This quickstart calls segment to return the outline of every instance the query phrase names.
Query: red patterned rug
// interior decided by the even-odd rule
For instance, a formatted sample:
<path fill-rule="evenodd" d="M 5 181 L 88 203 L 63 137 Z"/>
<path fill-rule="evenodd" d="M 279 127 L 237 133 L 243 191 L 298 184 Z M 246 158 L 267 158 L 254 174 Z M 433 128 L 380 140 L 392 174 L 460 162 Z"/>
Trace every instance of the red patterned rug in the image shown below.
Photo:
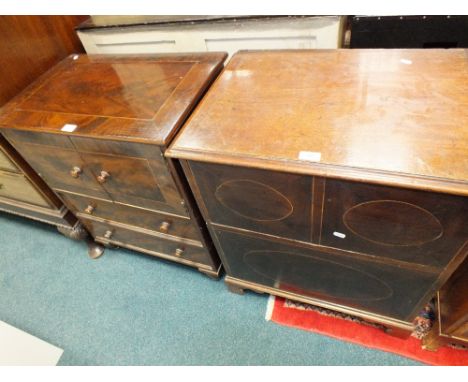
<path fill-rule="evenodd" d="M 401 339 L 384 333 L 380 325 L 369 323 L 359 318 L 314 306 L 296 302 L 278 297 L 270 296 L 267 309 L 266 319 L 282 325 L 293 327 L 318 333 L 338 339 L 358 344 L 367 347 L 397 354 L 431 365 L 468 366 L 468 349 L 458 346 L 442 346 L 436 351 L 422 350 L 421 345 L 421 340 L 427 333 L 432 325 L 433 317 L 433 310 L 429 304 L 415 321 L 415 330 L 411 336 L 406 339 Z"/>

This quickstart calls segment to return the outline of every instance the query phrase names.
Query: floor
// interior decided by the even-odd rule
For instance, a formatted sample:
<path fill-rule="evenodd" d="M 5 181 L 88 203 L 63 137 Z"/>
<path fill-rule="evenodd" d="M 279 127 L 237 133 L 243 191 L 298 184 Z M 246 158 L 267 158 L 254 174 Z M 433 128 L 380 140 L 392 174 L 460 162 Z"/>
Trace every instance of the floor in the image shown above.
<path fill-rule="evenodd" d="M 122 249 L 107 250 L 104 256 L 97 260 L 87 259 L 85 243 L 72 241 L 58 234 L 54 227 L 0 212 L 0 319 L 65 350 L 58 365 L 419 365 L 419 363 L 399 356 L 358 346 L 308 332 L 280 326 L 264 320 L 267 296 L 251 293 L 241 296 L 229 293 L 222 281 L 214 281 L 190 268 Z"/>

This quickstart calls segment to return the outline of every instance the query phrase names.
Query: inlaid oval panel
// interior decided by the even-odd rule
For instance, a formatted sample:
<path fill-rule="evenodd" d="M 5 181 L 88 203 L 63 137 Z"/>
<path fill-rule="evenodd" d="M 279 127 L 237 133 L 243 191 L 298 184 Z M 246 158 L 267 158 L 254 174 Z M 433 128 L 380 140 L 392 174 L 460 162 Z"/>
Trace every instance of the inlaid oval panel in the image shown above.
<path fill-rule="evenodd" d="M 359 204 L 346 211 L 343 216 L 343 221 L 347 228 L 355 234 L 367 240 L 381 245 L 400 246 L 414 246 L 423 244 L 437 239 L 443 235 L 443 227 L 437 218 L 428 211 L 416 205 L 404 202 L 391 200 L 378 200 Z"/>
<path fill-rule="evenodd" d="M 217 187 L 215 194 L 216 199 L 225 207 L 234 213 L 245 218 L 257 221 L 276 221 L 284 219 L 293 213 L 293 205 L 282 193 L 268 185 L 255 181 L 243 179 L 225 181 Z"/>
<path fill-rule="evenodd" d="M 375 276 L 360 269 L 322 258 L 308 255 L 303 255 L 281 251 L 253 250 L 244 254 L 244 262 L 254 271 L 260 275 L 274 281 L 274 286 L 281 289 L 285 289 L 304 294 L 311 294 L 318 293 L 343 299 L 352 300 L 371 301 L 387 299 L 393 295 L 393 289 Z"/>

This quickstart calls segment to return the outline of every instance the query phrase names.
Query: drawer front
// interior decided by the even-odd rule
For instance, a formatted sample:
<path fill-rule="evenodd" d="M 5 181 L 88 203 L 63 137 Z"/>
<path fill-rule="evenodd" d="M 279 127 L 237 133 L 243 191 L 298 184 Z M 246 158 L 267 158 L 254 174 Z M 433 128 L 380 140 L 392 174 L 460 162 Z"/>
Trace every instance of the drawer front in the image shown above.
<path fill-rule="evenodd" d="M 333 247 L 421 264 L 439 267 L 444 267 L 468 239 L 468 198 L 420 191 L 409 190 L 328 179 L 325 186 L 325 199 L 321 244 Z"/>
<path fill-rule="evenodd" d="M 95 179 L 93 174 L 77 152 L 72 150 L 55 148 L 34 144 L 20 143 L 15 147 L 34 169 L 38 173 L 40 174 L 49 185 L 54 188 L 89 194 L 98 197 L 109 199 L 108 195 Z"/>
<path fill-rule="evenodd" d="M 0 146 L 0 170 L 3 170 L 17 172 L 19 171 L 15 164 L 12 162 L 2 150 Z"/>
<path fill-rule="evenodd" d="M 416 305 L 435 280 L 436 275 L 412 271 L 363 260 L 347 255 L 332 254 L 323 252 L 319 249 L 304 248 L 217 229 L 216 234 L 219 240 L 228 274 L 237 278 L 286 291 L 327 301 L 406 321 L 411 320 L 410 316 Z"/>
<path fill-rule="evenodd" d="M 75 213 L 84 214 L 143 228 L 184 239 L 196 240 L 200 240 L 196 230 L 195 224 L 192 220 L 176 217 L 172 215 L 166 215 L 138 208 L 135 208 L 98 199 L 61 192 L 60 195 L 68 207 Z"/>
<path fill-rule="evenodd" d="M 51 207 L 44 198 L 29 181 L 24 175 L 2 171 L 0 169 L 0 196 L 19 201 L 44 207 Z"/>
<path fill-rule="evenodd" d="M 97 222 L 86 219 L 81 219 L 92 235 L 98 241 L 108 241 L 118 245 L 127 246 L 132 249 L 136 250 L 140 249 L 151 252 L 155 255 L 161 254 L 167 256 L 175 260 L 185 260 L 196 263 L 206 265 L 213 266 L 212 262 L 208 253 L 205 248 L 190 246 L 184 243 L 180 243 L 176 241 L 171 241 L 152 236 L 104 223 Z"/>
<path fill-rule="evenodd" d="M 236 227 L 263 233 L 305 241 L 311 240 L 312 219 L 311 212 L 312 189 L 310 177 L 229 166 L 216 165 L 196 162 L 190 162 L 191 169 L 207 210 L 210 220 L 215 223 Z"/>

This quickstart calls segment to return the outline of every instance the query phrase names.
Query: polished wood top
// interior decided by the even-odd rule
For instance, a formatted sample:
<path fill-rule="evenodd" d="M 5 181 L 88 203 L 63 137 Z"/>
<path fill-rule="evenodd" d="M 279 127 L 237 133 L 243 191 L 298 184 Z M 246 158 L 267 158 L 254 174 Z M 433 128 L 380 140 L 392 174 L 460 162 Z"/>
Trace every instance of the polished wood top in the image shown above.
<path fill-rule="evenodd" d="M 0 117 L 0 127 L 54 133 L 71 133 L 77 136 L 88 136 L 99 138 L 144 142 L 165 145 L 177 131 L 193 107 L 220 70 L 226 57 L 225 53 L 200 53 L 196 54 L 170 54 L 130 56 L 100 56 L 74 55 L 70 56 L 48 72 L 2 109 Z"/>
<path fill-rule="evenodd" d="M 335 177 L 463 194 L 468 195 L 468 50 L 315 50 L 293 51 L 247 51 L 237 53 L 211 88 L 174 141 L 168 153 L 172 157 Z"/>

